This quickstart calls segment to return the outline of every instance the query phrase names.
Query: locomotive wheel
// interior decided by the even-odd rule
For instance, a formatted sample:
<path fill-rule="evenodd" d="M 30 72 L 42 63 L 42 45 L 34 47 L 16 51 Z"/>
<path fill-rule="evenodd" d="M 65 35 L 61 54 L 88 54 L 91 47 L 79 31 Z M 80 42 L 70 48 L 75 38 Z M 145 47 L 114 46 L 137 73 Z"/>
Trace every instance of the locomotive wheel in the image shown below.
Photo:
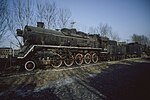
<path fill-rule="evenodd" d="M 78 53 L 75 57 L 75 62 L 77 65 L 81 65 L 83 62 L 83 55 L 80 53 Z"/>
<path fill-rule="evenodd" d="M 86 64 L 90 64 L 91 60 L 91 55 L 88 53 L 87 52 L 84 56 L 84 61 Z"/>
<path fill-rule="evenodd" d="M 24 66 L 27 71 L 33 71 L 35 69 L 36 65 L 36 63 L 32 60 L 30 60 L 24 63 L 26 64 Z"/>
<path fill-rule="evenodd" d="M 58 68 L 62 65 L 62 57 L 58 54 L 59 55 L 54 55 L 52 59 L 51 65 L 53 66 L 51 67 Z"/>
<path fill-rule="evenodd" d="M 92 61 L 93 63 L 97 63 L 99 59 L 98 58 L 97 54 L 95 53 L 93 54 L 92 55 Z"/>
<path fill-rule="evenodd" d="M 72 66 L 74 62 L 74 57 L 71 55 L 70 55 L 65 58 L 67 59 L 64 59 L 64 64 L 68 67 Z"/>

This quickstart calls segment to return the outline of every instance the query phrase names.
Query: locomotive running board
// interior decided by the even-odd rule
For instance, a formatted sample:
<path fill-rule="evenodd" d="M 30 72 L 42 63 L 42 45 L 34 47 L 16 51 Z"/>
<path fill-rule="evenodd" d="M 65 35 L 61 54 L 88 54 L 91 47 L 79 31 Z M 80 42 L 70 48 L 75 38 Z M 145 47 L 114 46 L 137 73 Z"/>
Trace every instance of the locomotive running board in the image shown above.
<path fill-rule="evenodd" d="M 28 52 L 23 55 L 25 56 L 19 56 L 16 58 L 21 59 L 22 59 L 26 57 L 34 48 L 36 46 L 33 45 L 28 51 Z"/>
<path fill-rule="evenodd" d="M 78 47 L 66 46 L 60 46 L 48 45 L 33 45 L 39 47 L 43 47 L 56 48 L 60 48 L 73 49 L 84 49 L 91 50 L 89 49 L 94 50 L 102 50 L 102 48 L 97 48 L 85 47 Z"/>
<path fill-rule="evenodd" d="M 29 51 L 22 56 L 19 56 L 16 58 L 21 59 L 22 59 L 26 57 L 30 52 L 34 50 L 34 47 L 39 47 L 52 48 L 59 48 L 72 49 L 76 49 L 89 50 L 102 50 L 102 48 L 98 48 L 84 47 L 77 47 L 65 46 L 61 46 L 47 45 L 34 45 L 28 50 Z"/>

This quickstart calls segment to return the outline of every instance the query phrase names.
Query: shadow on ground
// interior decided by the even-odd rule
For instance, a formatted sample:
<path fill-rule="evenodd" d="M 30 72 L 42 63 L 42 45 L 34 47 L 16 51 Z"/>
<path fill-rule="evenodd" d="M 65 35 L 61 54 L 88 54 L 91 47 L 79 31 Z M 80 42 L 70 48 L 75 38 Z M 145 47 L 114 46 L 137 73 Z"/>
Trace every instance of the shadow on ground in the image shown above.
<path fill-rule="evenodd" d="M 109 68 L 105 69 L 99 74 L 95 77 L 93 78 L 89 78 L 90 82 L 89 85 L 93 87 L 104 95 L 105 95 L 107 100 L 150 100 L 150 94 L 149 96 L 150 88 L 150 77 L 149 79 L 150 73 L 150 63 L 130 63 L 133 65 L 129 65 L 119 64 L 111 65 Z"/>

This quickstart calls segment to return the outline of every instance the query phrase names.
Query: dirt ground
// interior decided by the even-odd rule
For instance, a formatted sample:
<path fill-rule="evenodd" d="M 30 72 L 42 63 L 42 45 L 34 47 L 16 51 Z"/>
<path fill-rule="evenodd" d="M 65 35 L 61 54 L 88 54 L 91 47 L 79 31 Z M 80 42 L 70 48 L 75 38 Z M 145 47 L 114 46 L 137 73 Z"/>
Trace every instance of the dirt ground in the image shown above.
<path fill-rule="evenodd" d="M 85 65 L 79 68 L 74 67 L 67 70 L 62 69 L 46 70 L 37 70 L 31 73 L 22 73 L 15 75 L 4 77 L 0 77 L 0 100 L 25 100 L 29 99 L 46 100 L 150 100 L 150 77 L 149 79 L 150 73 L 150 58 L 133 58 L 135 59 L 130 59 L 119 61 L 106 62 L 102 63 L 89 65 Z"/>

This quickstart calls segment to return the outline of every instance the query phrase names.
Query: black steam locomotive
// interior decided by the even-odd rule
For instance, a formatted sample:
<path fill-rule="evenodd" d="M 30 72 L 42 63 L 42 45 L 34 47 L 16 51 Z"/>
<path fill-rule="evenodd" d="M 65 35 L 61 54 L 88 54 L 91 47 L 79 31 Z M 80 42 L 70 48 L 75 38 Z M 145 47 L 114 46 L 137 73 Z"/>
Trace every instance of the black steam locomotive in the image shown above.
<path fill-rule="evenodd" d="M 72 64 L 80 65 L 84 63 L 87 64 L 92 63 L 90 62 L 96 63 L 101 59 L 106 59 L 106 56 L 108 56 L 107 50 L 108 40 L 110 40 L 106 37 L 100 37 L 97 35 L 90 35 L 83 32 L 78 31 L 75 29 L 70 29 L 64 28 L 60 30 L 56 30 L 44 29 L 44 23 L 38 21 L 37 26 L 38 27 L 29 26 L 25 26 L 24 30 L 17 29 L 17 35 L 23 37 L 24 45 L 21 49 L 17 56 L 17 62 L 20 62 L 20 66 L 24 66 L 25 69 L 29 71 L 33 70 L 36 67 L 40 67 L 44 68 L 44 66 L 50 65 L 55 68 L 62 66 L 60 65 L 64 65 L 68 67 L 74 65 Z"/>
<path fill-rule="evenodd" d="M 44 68 L 47 66 L 55 68 L 58 68 L 63 65 L 69 67 L 73 65 L 82 65 L 83 63 L 87 64 L 94 63 L 105 60 L 105 61 L 112 60 L 116 60 L 123 59 L 129 57 L 140 57 L 144 50 L 145 50 L 145 52 L 149 50 L 147 47 L 143 50 L 141 45 L 137 43 L 132 43 L 128 44 L 124 43 L 117 43 L 117 41 L 113 41 L 106 37 L 102 37 L 98 35 L 94 34 L 87 34 L 83 32 L 78 31 L 75 29 L 70 29 L 64 28 L 60 30 L 55 30 L 45 29 L 44 27 L 44 23 L 38 21 L 37 26 L 38 27 L 29 26 L 25 26 L 24 30 L 17 29 L 17 35 L 23 37 L 24 45 L 20 50 L 17 55 L 12 58 L 16 58 L 15 63 L 28 71 L 32 71 L 36 68 Z"/>

